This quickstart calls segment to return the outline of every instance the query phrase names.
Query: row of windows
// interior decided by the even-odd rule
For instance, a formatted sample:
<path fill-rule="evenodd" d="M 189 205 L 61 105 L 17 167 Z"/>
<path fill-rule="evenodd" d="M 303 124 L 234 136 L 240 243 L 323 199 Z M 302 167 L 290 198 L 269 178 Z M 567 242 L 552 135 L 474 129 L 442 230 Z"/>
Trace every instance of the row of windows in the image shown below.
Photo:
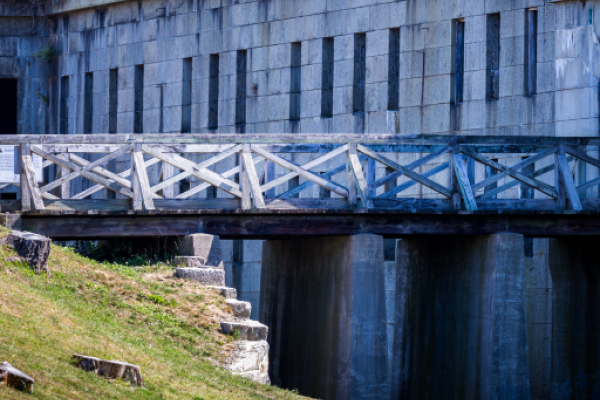
<path fill-rule="evenodd" d="M 499 72 L 500 68 L 500 14 L 491 14 L 487 16 L 486 49 L 486 98 L 491 99 L 498 99 L 500 90 Z M 453 43 L 452 62 L 451 103 L 457 105 L 463 102 L 465 59 L 465 23 L 463 19 L 453 21 L 452 30 Z M 322 38 L 321 115 L 324 119 L 333 117 L 334 93 L 334 37 Z M 530 97 L 536 93 L 537 71 L 537 9 L 527 10 L 525 44 L 525 94 Z M 354 45 L 353 112 L 359 114 L 365 112 L 366 56 L 366 33 L 354 34 Z M 388 110 L 399 110 L 400 42 L 400 28 L 389 30 L 388 85 Z M 302 71 L 301 64 L 302 42 L 291 43 L 291 68 L 289 114 L 289 119 L 295 121 L 300 119 L 301 111 L 301 93 Z M 246 122 L 246 83 L 248 55 L 246 50 L 238 50 L 237 54 L 236 67 L 235 124 L 242 127 Z M 212 54 L 209 62 L 208 129 L 215 129 L 219 128 L 219 54 Z M 192 76 L 192 58 L 185 58 L 183 62 L 183 79 L 181 132 L 191 132 Z M 139 133 L 143 132 L 143 97 L 144 65 L 137 65 L 135 69 L 134 132 Z M 84 84 L 84 133 L 92 133 L 93 88 L 93 73 L 86 73 Z M 109 76 L 109 134 L 117 131 L 117 69 L 111 69 Z M 61 81 L 60 133 L 68 133 L 68 118 L 69 76 L 64 76 Z"/>

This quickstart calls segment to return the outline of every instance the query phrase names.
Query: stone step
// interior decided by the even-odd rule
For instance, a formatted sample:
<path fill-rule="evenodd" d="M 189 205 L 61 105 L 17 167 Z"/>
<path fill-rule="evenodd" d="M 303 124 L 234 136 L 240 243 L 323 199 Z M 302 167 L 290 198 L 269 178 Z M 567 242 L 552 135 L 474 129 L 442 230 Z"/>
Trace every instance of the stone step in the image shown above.
<path fill-rule="evenodd" d="M 219 294 L 227 299 L 236 299 L 237 297 L 237 290 L 234 288 L 227 287 L 223 286 L 208 286 L 213 289 L 219 290 Z"/>
<path fill-rule="evenodd" d="M 221 329 L 227 334 L 233 334 L 236 330 L 239 331 L 239 340 L 266 340 L 268 332 L 268 327 L 265 325 L 253 320 L 247 320 L 242 322 L 221 322 Z"/>
<path fill-rule="evenodd" d="M 250 318 L 252 308 L 251 303 L 244 301 L 237 300 L 233 299 L 227 299 L 228 306 L 229 304 L 232 309 L 233 315 L 239 318 Z"/>
<path fill-rule="evenodd" d="M 206 258 L 201 256 L 176 256 L 173 261 L 175 266 L 179 268 L 205 268 L 224 269 L 224 266 L 222 262 L 216 263 L 216 265 L 210 265 L 206 263 Z"/>
<path fill-rule="evenodd" d="M 176 276 L 179 278 L 192 280 L 201 283 L 208 285 L 221 286 L 225 286 L 225 272 L 223 269 L 211 268 L 176 268 Z"/>

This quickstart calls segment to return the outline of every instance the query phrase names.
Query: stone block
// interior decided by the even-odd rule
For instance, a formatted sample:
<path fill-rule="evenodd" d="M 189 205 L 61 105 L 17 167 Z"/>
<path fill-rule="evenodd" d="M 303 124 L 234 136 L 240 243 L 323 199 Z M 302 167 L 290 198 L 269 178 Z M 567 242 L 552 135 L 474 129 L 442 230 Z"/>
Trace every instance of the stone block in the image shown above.
<path fill-rule="evenodd" d="M 234 316 L 240 318 L 250 318 L 252 307 L 250 302 L 231 299 L 227 299 L 227 303 L 231 308 Z"/>
<path fill-rule="evenodd" d="M 242 322 L 221 322 L 220 326 L 225 334 L 234 334 L 236 331 L 239 332 L 239 336 L 236 335 L 239 339 L 244 340 L 267 340 L 268 329 L 269 330 L 267 326 L 256 321 L 251 320 L 247 320 Z"/>
<path fill-rule="evenodd" d="M 179 278 L 186 279 L 198 282 L 206 285 L 221 286 L 225 286 L 225 272 L 223 269 L 209 268 L 176 268 L 176 276 Z"/>
<path fill-rule="evenodd" d="M 185 256 L 194 256 L 202 258 L 204 261 L 204 265 L 222 269 L 222 258 L 220 240 L 218 236 L 203 234 L 200 233 L 189 235 L 185 237 L 180 251 L 180 255 Z"/>
<path fill-rule="evenodd" d="M 235 374 L 252 380 L 262 384 L 271 384 L 268 373 L 269 357 L 269 346 L 266 340 L 254 341 L 246 341 L 240 340 L 233 343 L 234 348 L 226 352 L 226 363 L 225 368 Z"/>

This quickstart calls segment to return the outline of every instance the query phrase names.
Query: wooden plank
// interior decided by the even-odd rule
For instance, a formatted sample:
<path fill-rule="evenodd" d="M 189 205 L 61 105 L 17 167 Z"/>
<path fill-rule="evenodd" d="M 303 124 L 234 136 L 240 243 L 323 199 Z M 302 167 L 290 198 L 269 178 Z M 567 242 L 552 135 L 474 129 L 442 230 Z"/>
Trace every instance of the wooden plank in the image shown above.
<path fill-rule="evenodd" d="M 596 186 L 600 185 L 600 177 L 599 177 L 585 183 L 577 187 L 578 194 L 579 193 L 585 193 L 586 190 Z"/>
<path fill-rule="evenodd" d="M 461 152 L 481 163 L 489 166 L 505 173 L 513 178 L 534 188 L 554 198 L 557 198 L 558 194 L 552 187 L 535 179 L 529 177 L 517 171 L 515 171 L 492 160 L 479 154 L 471 152 L 471 151 L 463 148 Z"/>
<path fill-rule="evenodd" d="M 559 150 L 558 159 L 559 168 L 562 175 L 562 182 L 564 183 L 567 196 L 571 202 L 572 208 L 576 211 L 581 211 L 582 207 L 578 192 L 574 182 L 574 180 L 565 155 L 565 150 L 562 145 Z"/>
<path fill-rule="evenodd" d="M 329 199 L 308 199 L 291 198 L 287 199 L 266 199 L 266 208 L 270 210 L 296 210 L 319 209 L 335 210 L 344 209 L 351 209 L 347 199 L 343 198 Z"/>
<path fill-rule="evenodd" d="M 133 197 L 131 191 L 118 185 L 115 181 L 106 179 L 93 172 L 84 170 L 83 168 L 69 161 L 65 160 L 46 152 L 35 146 L 31 146 L 31 151 L 39 155 L 44 158 L 51 160 L 57 164 L 70 169 L 80 174 L 84 177 L 97 183 L 102 185 L 107 188 L 128 197 Z"/>
<path fill-rule="evenodd" d="M 244 150 L 242 154 L 242 162 L 244 166 L 244 171 L 249 184 L 253 199 L 255 207 L 259 209 L 265 209 L 265 203 L 258 178 L 250 150 L 250 145 L 244 145 Z"/>
<path fill-rule="evenodd" d="M 510 168 L 514 170 L 518 171 L 543 159 L 553 154 L 557 151 L 557 147 L 555 146 L 542 152 L 534 155 L 523 160 L 518 163 L 511 166 Z M 475 192 L 488 186 L 506 177 L 508 175 L 504 172 L 500 172 L 472 186 L 473 190 Z"/>
<path fill-rule="evenodd" d="M 352 173 L 350 174 L 349 179 L 354 179 L 356 187 L 360 193 L 361 200 L 361 204 L 363 208 L 373 208 L 373 203 L 369 195 L 369 187 L 366 179 L 364 175 L 360 160 L 358 159 L 357 150 L 356 144 L 350 144 L 348 148 L 348 158 Z"/>
<path fill-rule="evenodd" d="M 286 199 L 291 198 L 295 195 L 315 185 L 312 181 L 307 181 L 275 197 L 278 199 Z M 344 163 L 322 174 L 321 177 L 329 179 L 333 176 L 345 171 L 347 167 L 345 160 Z M 361 163 L 368 158 L 363 155 L 359 155 L 359 160 Z"/>
<path fill-rule="evenodd" d="M 394 198 L 397 194 L 410 188 L 418 184 L 419 183 L 413 180 L 410 180 L 399 185 L 393 188 L 389 191 L 382 194 L 376 197 L 376 199 L 390 199 Z M 428 178 L 437 174 L 449 168 L 450 164 L 449 162 L 446 162 L 422 174 L 424 177 Z"/>
<path fill-rule="evenodd" d="M 95 185 L 78 194 L 82 196 L 85 192 L 86 197 L 92 194 L 104 189 L 104 185 Z M 115 175 L 120 178 L 125 178 L 131 176 L 131 169 L 128 169 Z M 146 169 L 147 168 L 160 162 L 161 161 L 157 159 L 154 158 L 147 160 L 145 162 Z M 162 198 L 156 194 L 154 198 Z M 131 182 L 129 184 L 131 187 Z M 111 171 L 106 171 L 109 172 Z"/>
<path fill-rule="evenodd" d="M 122 178 L 117 174 L 111 172 L 101 167 L 97 166 L 90 171 L 92 171 L 102 176 L 112 179 L 119 184 L 127 188 L 131 189 L 131 184 L 129 180 Z M 74 154 L 71 154 L 70 157 L 73 162 L 85 168 L 92 164 L 88 161 Z M 75 195 L 73 198 L 76 199 Z"/>
<path fill-rule="evenodd" d="M 174 176 L 174 170 L 175 168 L 171 165 L 166 163 L 162 163 L 161 168 L 161 177 L 160 181 L 164 182 Z M 175 198 L 174 192 L 174 188 L 172 184 L 163 188 L 163 198 Z M 151 187 L 152 193 L 157 193 L 152 189 Z"/>
<path fill-rule="evenodd" d="M 446 146 L 424 157 L 423 157 L 406 166 L 407 169 L 413 170 L 427 164 L 432 161 L 449 152 L 452 148 L 450 146 Z M 370 187 L 377 188 L 383 185 L 404 175 L 403 171 L 397 171 L 384 177 L 374 182 Z"/>
<path fill-rule="evenodd" d="M 299 167 L 305 170 L 308 170 L 342 154 L 347 151 L 348 147 L 347 145 L 343 145 L 332 151 L 307 163 Z M 262 191 L 265 192 L 278 186 L 300 175 L 295 172 L 291 172 L 277 179 L 273 180 L 268 183 L 264 184 L 261 188 Z"/>
<path fill-rule="evenodd" d="M 136 163 L 134 153 L 134 151 L 131 151 L 130 156 L 131 181 L 132 193 L 133 195 L 131 199 L 131 206 L 134 211 L 141 211 L 143 208 L 143 203 L 141 190 L 138 175 L 136 169 Z"/>
<path fill-rule="evenodd" d="M 339 134 L 335 135 L 323 134 L 223 134 L 171 134 L 167 135 L 158 133 L 152 134 L 146 134 L 72 135 L 1 135 L 0 140 L 0 145 L 17 145 L 24 143 L 45 145 L 50 144 L 110 144 L 114 145 L 139 143 L 148 144 L 180 145 L 187 144 L 229 144 L 233 143 L 252 144 L 330 144 L 334 143 L 343 144 L 349 143 L 372 144 L 378 145 L 384 142 L 408 145 L 412 144 L 445 145 L 515 145 L 554 146 L 558 144 L 569 146 L 600 146 L 600 138 L 594 137 L 550 137 L 528 136 L 466 136 L 391 134 Z"/>
<path fill-rule="evenodd" d="M 236 198 L 215 198 L 213 199 L 162 199 L 154 201 L 156 208 L 160 210 L 200 210 L 207 209 L 205 210 L 218 209 L 238 210 L 241 208 L 240 199 Z"/>
<path fill-rule="evenodd" d="M 571 147 L 567 146 L 564 147 L 566 153 L 568 153 L 579 159 L 588 163 L 596 167 L 600 168 L 600 160 L 593 158 L 589 156 L 583 152 L 576 150 Z"/>
<path fill-rule="evenodd" d="M 410 178 L 448 197 L 451 197 L 451 191 L 439 184 L 427 178 L 420 174 L 416 173 L 401 165 L 389 159 L 371 151 L 363 145 L 358 145 L 357 150 L 366 155 L 387 166 L 395 169 L 401 171 Z"/>
<path fill-rule="evenodd" d="M 22 145 L 21 150 L 21 157 L 20 161 L 21 171 L 25 176 L 25 181 L 21 188 L 27 187 L 31 202 L 34 210 L 42 210 L 45 208 L 40 189 L 37 182 L 33 165 L 31 153 L 29 145 Z"/>
<path fill-rule="evenodd" d="M 197 168 L 195 163 L 177 155 L 170 156 L 150 148 L 144 145 L 142 148 L 144 152 L 172 165 L 175 167 L 191 173 L 192 175 L 213 185 L 237 197 L 242 197 L 242 194 L 239 188 L 239 185 L 232 181 L 223 178 L 219 175 L 205 168 Z"/>
<path fill-rule="evenodd" d="M 326 179 L 321 178 L 320 176 L 305 170 L 296 165 L 273 154 L 264 151 L 260 146 L 252 145 L 252 151 L 277 164 L 285 168 L 297 173 L 304 178 L 313 182 L 318 185 L 323 187 L 340 195 L 346 197 L 348 196 L 348 191 L 336 183 Z"/>
<path fill-rule="evenodd" d="M 46 202 L 46 209 L 51 210 L 70 211 L 68 210 L 95 211 L 127 211 L 129 208 L 129 200 L 127 199 L 112 200 L 96 199 L 74 200 L 67 200 L 60 199 L 56 200 L 51 200 Z"/>
<path fill-rule="evenodd" d="M 555 154 L 554 182 L 557 194 L 556 200 L 556 204 L 559 211 L 562 211 L 566 209 L 566 193 L 565 188 L 560 170 L 559 162 L 558 157 L 558 153 Z"/>
<path fill-rule="evenodd" d="M 202 191 L 212 186 L 210 183 L 204 183 L 194 187 L 187 191 L 179 194 L 175 199 L 184 199 L 192 195 Z M 230 178 L 236 176 L 234 175 L 239 175 L 239 166 L 225 172 L 220 175 L 225 178 Z M 256 164 L 265 160 L 261 157 L 257 157 L 252 160 Z"/>
<path fill-rule="evenodd" d="M 249 184 L 248 176 L 243 159 L 240 153 L 238 162 L 239 174 L 239 179 L 240 189 L 242 193 L 241 202 L 241 210 L 247 210 L 251 209 L 252 204 L 251 195 L 251 190 Z"/>
<path fill-rule="evenodd" d="M 22 164 L 22 158 L 27 155 L 31 158 L 30 145 L 24 143 L 19 146 L 19 155 L 18 159 L 19 163 L 20 186 L 21 198 L 21 210 L 25 212 L 31 210 L 31 194 L 28 183 L 27 178 L 27 174 L 25 169 Z"/>
<path fill-rule="evenodd" d="M 217 154 L 225 152 L 234 148 L 238 148 L 238 151 L 240 145 L 222 144 L 213 145 L 211 144 L 182 144 L 160 145 L 148 144 L 148 146 L 163 153 L 201 153 Z"/>
<path fill-rule="evenodd" d="M 153 194 L 150 189 L 149 180 L 144 162 L 143 154 L 141 150 L 141 145 L 136 144 L 133 152 L 133 156 L 135 164 L 135 170 L 141 191 L 144 207 L 148 210 L 154 210 L 155 208 L 153 201 Z"/>
<path fill-rule="evenodd" d="M 464 160 L 462 156 L 458 147 L 453 149 L 452 155 L 453 167 L 462 195 L 463 200 L 468 211 L 477 211 L 477 205 L 470 183 L 466 169 L 464 164 Z"/>

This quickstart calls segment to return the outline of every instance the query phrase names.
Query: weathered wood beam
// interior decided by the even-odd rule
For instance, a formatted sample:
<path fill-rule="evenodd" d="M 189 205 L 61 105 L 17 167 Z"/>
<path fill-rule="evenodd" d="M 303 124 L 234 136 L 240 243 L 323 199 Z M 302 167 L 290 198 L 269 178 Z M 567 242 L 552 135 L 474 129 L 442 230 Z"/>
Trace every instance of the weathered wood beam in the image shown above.
<path fill-rule="evenodd" d="M 565 155 L 565 150 L 563 145 L 559 147 L 558 159 L 559 169 L 562 176 L 562 181 L 565 186 L 566 193 L 570 201 L 572 206 L 575 211 L 581 211 L 582 207 L 578 192 Z"/>
<path fill-rule="evenodd" d="M 390 199 L 394 198 L 397 194 L 410 188 L 420 183 L 418 181 L 410 180 L 399 185 L 395 187 L 389 191 L 380 195 L 375 199 Z M 437 174 L 444 171 L 449 168 L 450 164 L 449 162 L 446 162 L 422 174 L 424 177 L 428 178 Z"/>
<path fill-rule="evenodd" d="M 451 191 L 445 187 L 427 178 L 422 175 L 417 173 L 393 161 L 374 152 L 362 145 L 358 145 L 356 149 L 362 153 L 389 167 L 403 172 L 403 174 L 416 181 L 448 197 L 451 197 Z"/>
<path fill-rule="evenodd" d="M 458 146 L 453 149 L 452 154 L 452 159 L 454 170 L 462 195 L 465 206 L 469 211 L 473 211 L 477 210 L 477 205 L 464 163 L 464 160 L 460 151 L 460 149 Z"/>
<path fill-rule="evenodd" d="M 21 153 L 20 162 L 21 172 L 24 176 L 21 181 L 22 182 L 21 187 L 22 193 L 25 186 L 28 190 L 27 191 L 30 203 L 31 202 L 35 210 L 42 210 L 45 208 L 40 189 L 37 182 L 33 165 L 30 146 L 25 144 L 21 146 Z"/>
<path fill-rule="evenodd" d="M 150 188 L 149 180 L 144 162 L 143 153 L 141 148 L 142 144 L 136 144 L 133 153 L 133 157 L 135 164 L 135 170 L 142 196 L 144 207 L 148 210 L 154 210 L 155 208 L 153 201 L 153 194 Z"/>
<path fill-rule="evenodd" d="M 346 197 L 347 197 L 349 192 L 336 183 L 326 179 L 321 178 L 320 176 L 312 172 L 305 170 L 298 166 L 273 154 L 264 151 L 260 146 L 252 145 L 251 147 L 252 151 L 273 162 L 285 168 L 297 173 L 304 178 L 313 182 L 318 185 L 323 187 L 340 195 Z"/>
<path fill-rule="evenodd" d="M 243 151 L 241 154 L 241 160 L 244 167 L 245 178 L 247 179 L 252 196 L 254 204 L 257 209 L 265 209 L 265 203 L 255 167 L 252 157 L 250 145 L 243 145 Z"/>
<path fill-rule="evenodd" d="M 462 148 L 461 152 L 481 163 L 489 166 L 507 174 L 513 178 L 534 188 L 554 198 L 557 198 L 558 194 L 552 187 L 544 183 L 529 177 L 508 167 L 502 165 L 488 158 L 472 152 L 464 148 Z"/>
<path fill-rule="evenodd" d="M 362 168 L 361 163 L 358 157 L 356 144 L 353 143 L 348 146 L 348 158 L 352 173 L 349 177 L 349 179 L 354 179 L 356 187 L 360 193 L 361 200 L 361 204 L 363 208 L 373 208 L 373 203 L 369 195 L 369 187 Z"/>

